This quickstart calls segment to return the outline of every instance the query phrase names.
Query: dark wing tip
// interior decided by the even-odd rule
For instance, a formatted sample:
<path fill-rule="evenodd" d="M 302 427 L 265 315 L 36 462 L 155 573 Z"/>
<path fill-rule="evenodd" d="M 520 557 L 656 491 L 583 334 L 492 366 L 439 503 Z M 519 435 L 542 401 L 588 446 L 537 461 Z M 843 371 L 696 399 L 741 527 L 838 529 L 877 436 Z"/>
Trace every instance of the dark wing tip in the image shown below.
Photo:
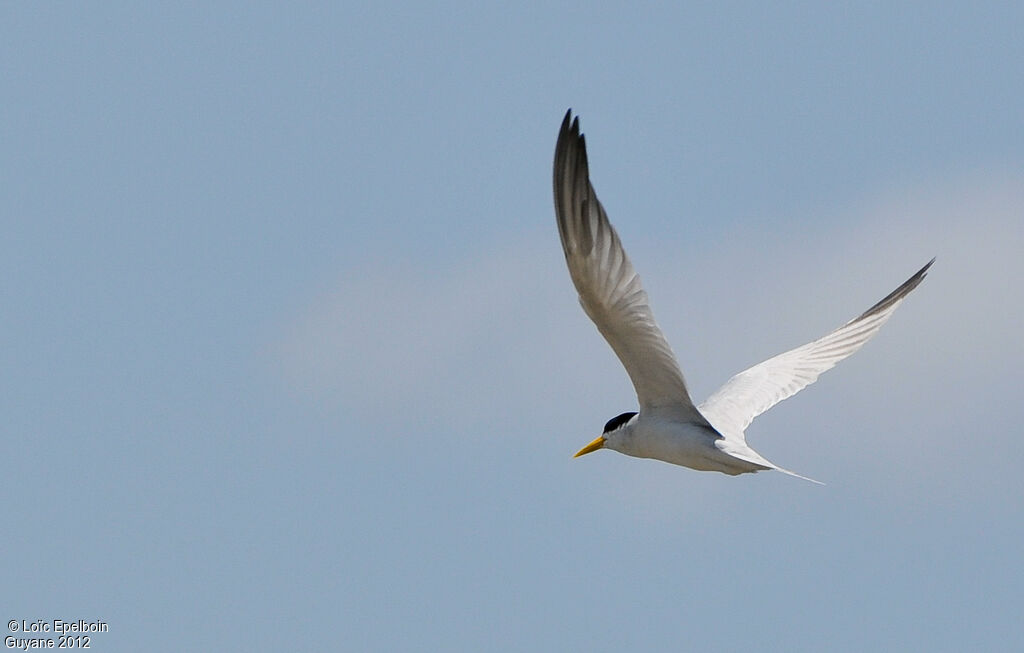
<path fill-rule="evenodd" d="M 573 139 L 578 138 L 580 129 L 579 124 L 579 116 L 574 116 L 572 108 L 569 108 L 564 115 L 560 130 L 558 141 L 561 143 L 564 139 L 572 137 Z"/>
<path fill-rule="evenodd" d="M 610 228 L 590 181 L 588 160 L 585 137 L 580 131 L 579 116 L 573 117 L 571 108 L 564 117 L 555 150 L 553 170 L 553 182 L 556 219 L 564 251 L 567 257 L 573 254 L 586 255 L 592 250 L 596 236 L 595 231 Z"/>
<path fill-rule="evenodd" d="M 579 117 L 573 116 L 571 107 L 564 116 L 556 144 L 553 169 L 553 176 L 556 211 L 561 229 L 565 227 L 564 221 L 572 215 L 574 206 L 582 198 L 586 197 L 589 186 L 589 175 L 584 136 L 580 134 Z"/>
<path fill-rule="evenodd" d="M 901 300 L 918 286 L 927 275 L 929 269 L 935 261 L 937 257 L 934 257 L 895 290 L 866 311 L 856 319 L 859 320 L 886 309 L 895 303 Z"/>

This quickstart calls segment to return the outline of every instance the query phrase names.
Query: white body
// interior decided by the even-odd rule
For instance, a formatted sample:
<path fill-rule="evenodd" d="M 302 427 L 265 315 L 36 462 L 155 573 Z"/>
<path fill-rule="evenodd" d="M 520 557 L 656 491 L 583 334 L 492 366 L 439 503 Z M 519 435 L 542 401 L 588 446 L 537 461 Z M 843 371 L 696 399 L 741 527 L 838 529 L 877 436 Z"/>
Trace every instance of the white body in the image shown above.
<path fill-rule="evenodd" d="M 606 435 L 604 447 L 634 457 L 655 459 L 701 471 L 717 471 L 733 475 L 775 468 L 770 462 L 764 461 L 760 464 L 731 455 L 720 446 L 725 444 L 724 438 L 713 428 L 677 417 L 655 410 L 642 412 L 632 418 L 625 426 Z M 748 456 L 760 458 L 754 451 L 748 448 Z"/>

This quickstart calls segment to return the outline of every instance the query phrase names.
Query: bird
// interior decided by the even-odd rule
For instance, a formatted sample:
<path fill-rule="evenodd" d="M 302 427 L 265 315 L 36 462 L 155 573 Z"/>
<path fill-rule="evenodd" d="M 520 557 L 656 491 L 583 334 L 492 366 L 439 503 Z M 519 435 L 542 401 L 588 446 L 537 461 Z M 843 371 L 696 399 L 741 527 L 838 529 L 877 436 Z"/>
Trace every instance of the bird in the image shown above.
<path fill-rule="evenodd" d="M 780 467 L 753 450 L 746 442 L 745 430 L 757 416 L 816 381 L 820 375 L 861 348 L 886 323 L 903 300 L 923 281 L 935 257 L 887 296 L 855 318 L 817 340 L 778 355 L 736 374 L 701 404 L 694 405 L 672 349 L 655 320 L 645 290 L 590 181 L 585 138 L 570 107 L 563 120 L 554 153 L 553 184 L 556 221 L 567 266 L 582 307 L 622 363 L 634 386 L 640 410 L 622 413 L 606 422 L 602 434 L 577 452 L 574 458 L 605 448 L 634 457 L 654 459 L 701 471 L 714 471 L 733 476 L 767 470 L 777 471 L 816 483 L 820 482 Z"/>

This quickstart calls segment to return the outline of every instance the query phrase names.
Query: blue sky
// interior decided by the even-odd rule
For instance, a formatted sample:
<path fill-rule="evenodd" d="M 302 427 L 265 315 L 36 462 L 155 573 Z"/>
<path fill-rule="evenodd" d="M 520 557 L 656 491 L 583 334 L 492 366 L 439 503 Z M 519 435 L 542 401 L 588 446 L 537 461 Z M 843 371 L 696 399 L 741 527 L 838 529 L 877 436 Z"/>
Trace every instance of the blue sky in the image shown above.
<path fill-rule="evenodd" d="M 92 645 L 105 651 L 253 648 L 257 650 L 1008 650 L 1020 644 L 1024 537 L 1020 390 L 1024 229 L 1023 10 L 1015 3 L 622 4 L 565 3 L 495 8 L 477 4 L 5 4 L 0 11 L 0 166 L 3 497 L 1 616 L 9 619 L 101 619 L 111 625 Z M 602 452 L 571 460 L 611 416 L 636 407 L 628 378 L 575 301 L 552 217 L 550 166 L 558 126 L 568 106 L 580 113 L 595 185 L 650 292 L 653 307 L 699 399 L 741 369 L 826 332 L 873 304 L 933 256 L 939 258 L 928 278 L 864 350 L 752 424 L 747 437 L 770 460 L 828 483 L 822 488 L 774 473 L 730 478 Z"/>

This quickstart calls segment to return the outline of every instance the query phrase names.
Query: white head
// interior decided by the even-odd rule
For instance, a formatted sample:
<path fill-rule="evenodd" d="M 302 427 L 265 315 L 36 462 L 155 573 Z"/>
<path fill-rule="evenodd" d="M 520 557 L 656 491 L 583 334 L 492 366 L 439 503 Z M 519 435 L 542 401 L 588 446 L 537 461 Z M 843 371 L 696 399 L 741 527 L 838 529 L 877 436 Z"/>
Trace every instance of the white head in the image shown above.
<path fill-rule="evenodd" d="M 606 423 L 603 434 L 577 452 L 574 457 L 578 457 L 602 448 L 607 448 L 618 451 L 624 451 L 624 444 L 630 439 L 637 417 L 637 412 L 625 412 L 613 418 Z"/>

